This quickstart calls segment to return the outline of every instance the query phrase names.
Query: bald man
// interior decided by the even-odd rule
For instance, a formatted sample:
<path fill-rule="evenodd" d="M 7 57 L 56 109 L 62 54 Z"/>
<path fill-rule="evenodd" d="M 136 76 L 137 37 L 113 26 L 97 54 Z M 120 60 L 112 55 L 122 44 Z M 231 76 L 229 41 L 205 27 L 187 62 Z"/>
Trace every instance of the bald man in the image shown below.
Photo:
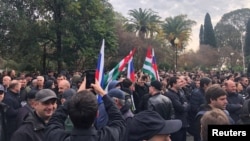
<path fill-rule="evenodd" d="M 59 105 L 63 104 L 61 102 L 62 96 L 65 91 L 70 89 L 70 87 L 71 89 L 70 84 L 68 80 L 60 80 L 58 84 L 58 90 L 57 97 L 58 95 L 58 100 L 57 104 Z"/>
<path fill-rule="evenodd" d="M 244 102 L 244 100 L 241 94 L 237 93 L 236 90 L 236 86 L 235 82 L 231 80 L 227 80 L 225 83 L 225 89 L 227 93 L 227 99 L 228 103 L 226 108 L 228 111 L 230 115 L 236 123 L 240 118 L 239 117 L 239 115 L 241 110 Z"/>
<path fill-rule="evenodd" d="M 70 84 L 68 80 L 61 80 L 58 85 L 58 93 L 61 94 L 65 92 L 63 91 L 70 89 Z"/>

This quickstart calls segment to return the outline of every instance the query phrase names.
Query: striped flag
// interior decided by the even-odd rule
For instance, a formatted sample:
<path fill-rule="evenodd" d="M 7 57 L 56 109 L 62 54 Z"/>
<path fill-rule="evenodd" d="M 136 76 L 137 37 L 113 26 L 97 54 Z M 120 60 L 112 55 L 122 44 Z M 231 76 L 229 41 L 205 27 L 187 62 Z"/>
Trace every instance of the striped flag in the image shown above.
<path fill-rule="evenodd" d="M 158 67 L 156 61 L 154 50 L 153 48 L 152 51 L 152 64 L 154 71 L 156 79 L 156 80 L 160 80 L 158 71 Z"/>
<path fill-rule="evenodd" d="M 99 82 L 102 87 L 103 87 L 104 83 L 104 54 L 105 40 L 103 39 L 101 48 L 98 58 L 97 66 L 96 68 L 95 77 Z"/>
<path fill-rule="evenodd" d="M 95 80 L 96 78 L 99 82 L 101 87 L 104 88 L 104 53 L 105 41 L 103 38 L 101 49 L 99 54 L 98 59 L 97 65 L 95 73 Z M 102 99 L 100 95 L 98 93 L 97 97 L 98 103 L 102 103 Z"/>
<path fill-rule="evenodd" d="M 120 73 L 120 72 L 124 71 L 124 69 L 128 63 L 131 58 L 133 57 L 135 50 L 134 48 L 133 51 L 132 51 L 123 59 L 114 67 L 116 68 L 114 68 L 106 75 L 105 76 L 105 87 L 106 89 L 108 85 L 112 80 L 116 80 L 118 77 Z"/>
<path fill-rule="evenodd" d="M 134 68 L 133 57 L 129 60 L 128 65 L 127 74 L 127 78 L 128 78 L 133 82 L 135 82 L 135 77 Z"/>
<path fill-rule="evenodd" d="M 153 59 L 152 50 L 150 46 L 147 51 L 146 59 L 145 60 L 142 70 L 144 73 L 149 75 L 151 79 L 151 81 L 157 80 L 157 77 L 155 71 L 153 67 Z"/>

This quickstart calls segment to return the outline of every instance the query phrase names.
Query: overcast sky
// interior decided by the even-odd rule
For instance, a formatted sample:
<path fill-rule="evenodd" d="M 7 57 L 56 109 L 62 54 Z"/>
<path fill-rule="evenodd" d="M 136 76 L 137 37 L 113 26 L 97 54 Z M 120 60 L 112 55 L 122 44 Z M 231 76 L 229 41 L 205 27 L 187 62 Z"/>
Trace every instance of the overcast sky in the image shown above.
<path fill-rule="evenodd" d="M 174 16 L 182 14 L 187 14 L 188 18 L 197 22 L 196 26 L 193 27 L 192 37 L 192 41 L 189 42 L 188 50 L 189 49 L 197 50 L 198 49 L 199 39 L 199 33 L 200 25 L 204 23 L 204 19 L 205 15 L 207 12 L 210 14 L 213 26 L 217 25 L 216 24 L 221 18 L 224 14 L 229 12 L 232 11 L 243 8 L 250 8 L 250 0 L 109 0 L 109 1 L 113 6 L 115 11 L 116 11 L 123 14 L 123 16 L 128 17 L 128 14 L 127 16 L 129 10 L 142 8 L 143 9 L 149 9 L 149 8 L 156 12 L 158 12 L 159 16 L 161 16 L 163 21 L 166 17 Z"/>

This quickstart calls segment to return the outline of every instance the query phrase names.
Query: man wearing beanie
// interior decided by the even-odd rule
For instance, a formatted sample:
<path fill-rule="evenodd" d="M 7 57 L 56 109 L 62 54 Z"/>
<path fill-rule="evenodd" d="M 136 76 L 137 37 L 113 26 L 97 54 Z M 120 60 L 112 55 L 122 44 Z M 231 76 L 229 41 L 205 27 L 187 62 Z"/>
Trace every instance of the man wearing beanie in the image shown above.
<path fill-rule="evenodd" d="M 149 91 L 150 97 L 147 104 L 148 110 L 152 110 L 157 112 L 158 113 L 166 120 L 173 119 L 174 117 L 174 109 L 171 100 L 167 97 L 161 94 L 162 85 L 160 81 L 156 80 L 150 83 Z"/>

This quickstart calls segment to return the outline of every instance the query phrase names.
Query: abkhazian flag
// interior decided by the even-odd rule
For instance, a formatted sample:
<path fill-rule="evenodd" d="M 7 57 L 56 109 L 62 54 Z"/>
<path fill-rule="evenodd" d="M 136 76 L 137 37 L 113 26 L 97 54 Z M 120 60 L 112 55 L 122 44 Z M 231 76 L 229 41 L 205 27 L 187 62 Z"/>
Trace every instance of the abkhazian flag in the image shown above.
<path fill-rule="evenodd" d="M 146 56 L 145 61 L 143 65 L 143 66 L 142 70 L 144 74 L 148 74 L 150 77 L 151 81 L 157 80 L 157 78 L 155 74 L 155 72 L 153 68 L 152 62 L 153 62 L 152 50 L 151 47 L 148 47 Z"/>
<path fill-rule="evenodd" d="M 95 79 L 99 81 L 101 87 L 104 88 L 104 54 L 105 40 L 103 39 L 100 52 L 98 58 L 98 60 L 96 69 L 95 74 Z M 100 95 L 98 93 L 97 97 L 98 103 L 101 103 L 102 101 L 102 99 Z"/>
<path fill-rule="evenodd" d="M 135 82 L 135 76 L 134 69 L 133 56 L 132 56 L 128 63 L 127 72 L 127 78 L 128 78 L 133 82 Z"/>
<path fill-rule="evenodd" d="M 158 69 L 158 67 L 156 61 L 154 50 L 153 48 L 152 51 L 152 64 L 154 71 L 156 79 L 156 80 L 160 80 Z"/>
<path fill-rule="evenodd" d="M 105 89 L 107 89 L 109 83 L 113 80 L 117 80 L 118 77 L 121 72 L 125 70 L 124 69 L 128 63 L 131 58 L 133 57 L 135 51 L 135 47 L 133 50 L 134 51 L 132 51 L 123 59 L 110 71 L 108 72 L 110 73 L 106 74 L 104 80 L 105 78 Z"/>

